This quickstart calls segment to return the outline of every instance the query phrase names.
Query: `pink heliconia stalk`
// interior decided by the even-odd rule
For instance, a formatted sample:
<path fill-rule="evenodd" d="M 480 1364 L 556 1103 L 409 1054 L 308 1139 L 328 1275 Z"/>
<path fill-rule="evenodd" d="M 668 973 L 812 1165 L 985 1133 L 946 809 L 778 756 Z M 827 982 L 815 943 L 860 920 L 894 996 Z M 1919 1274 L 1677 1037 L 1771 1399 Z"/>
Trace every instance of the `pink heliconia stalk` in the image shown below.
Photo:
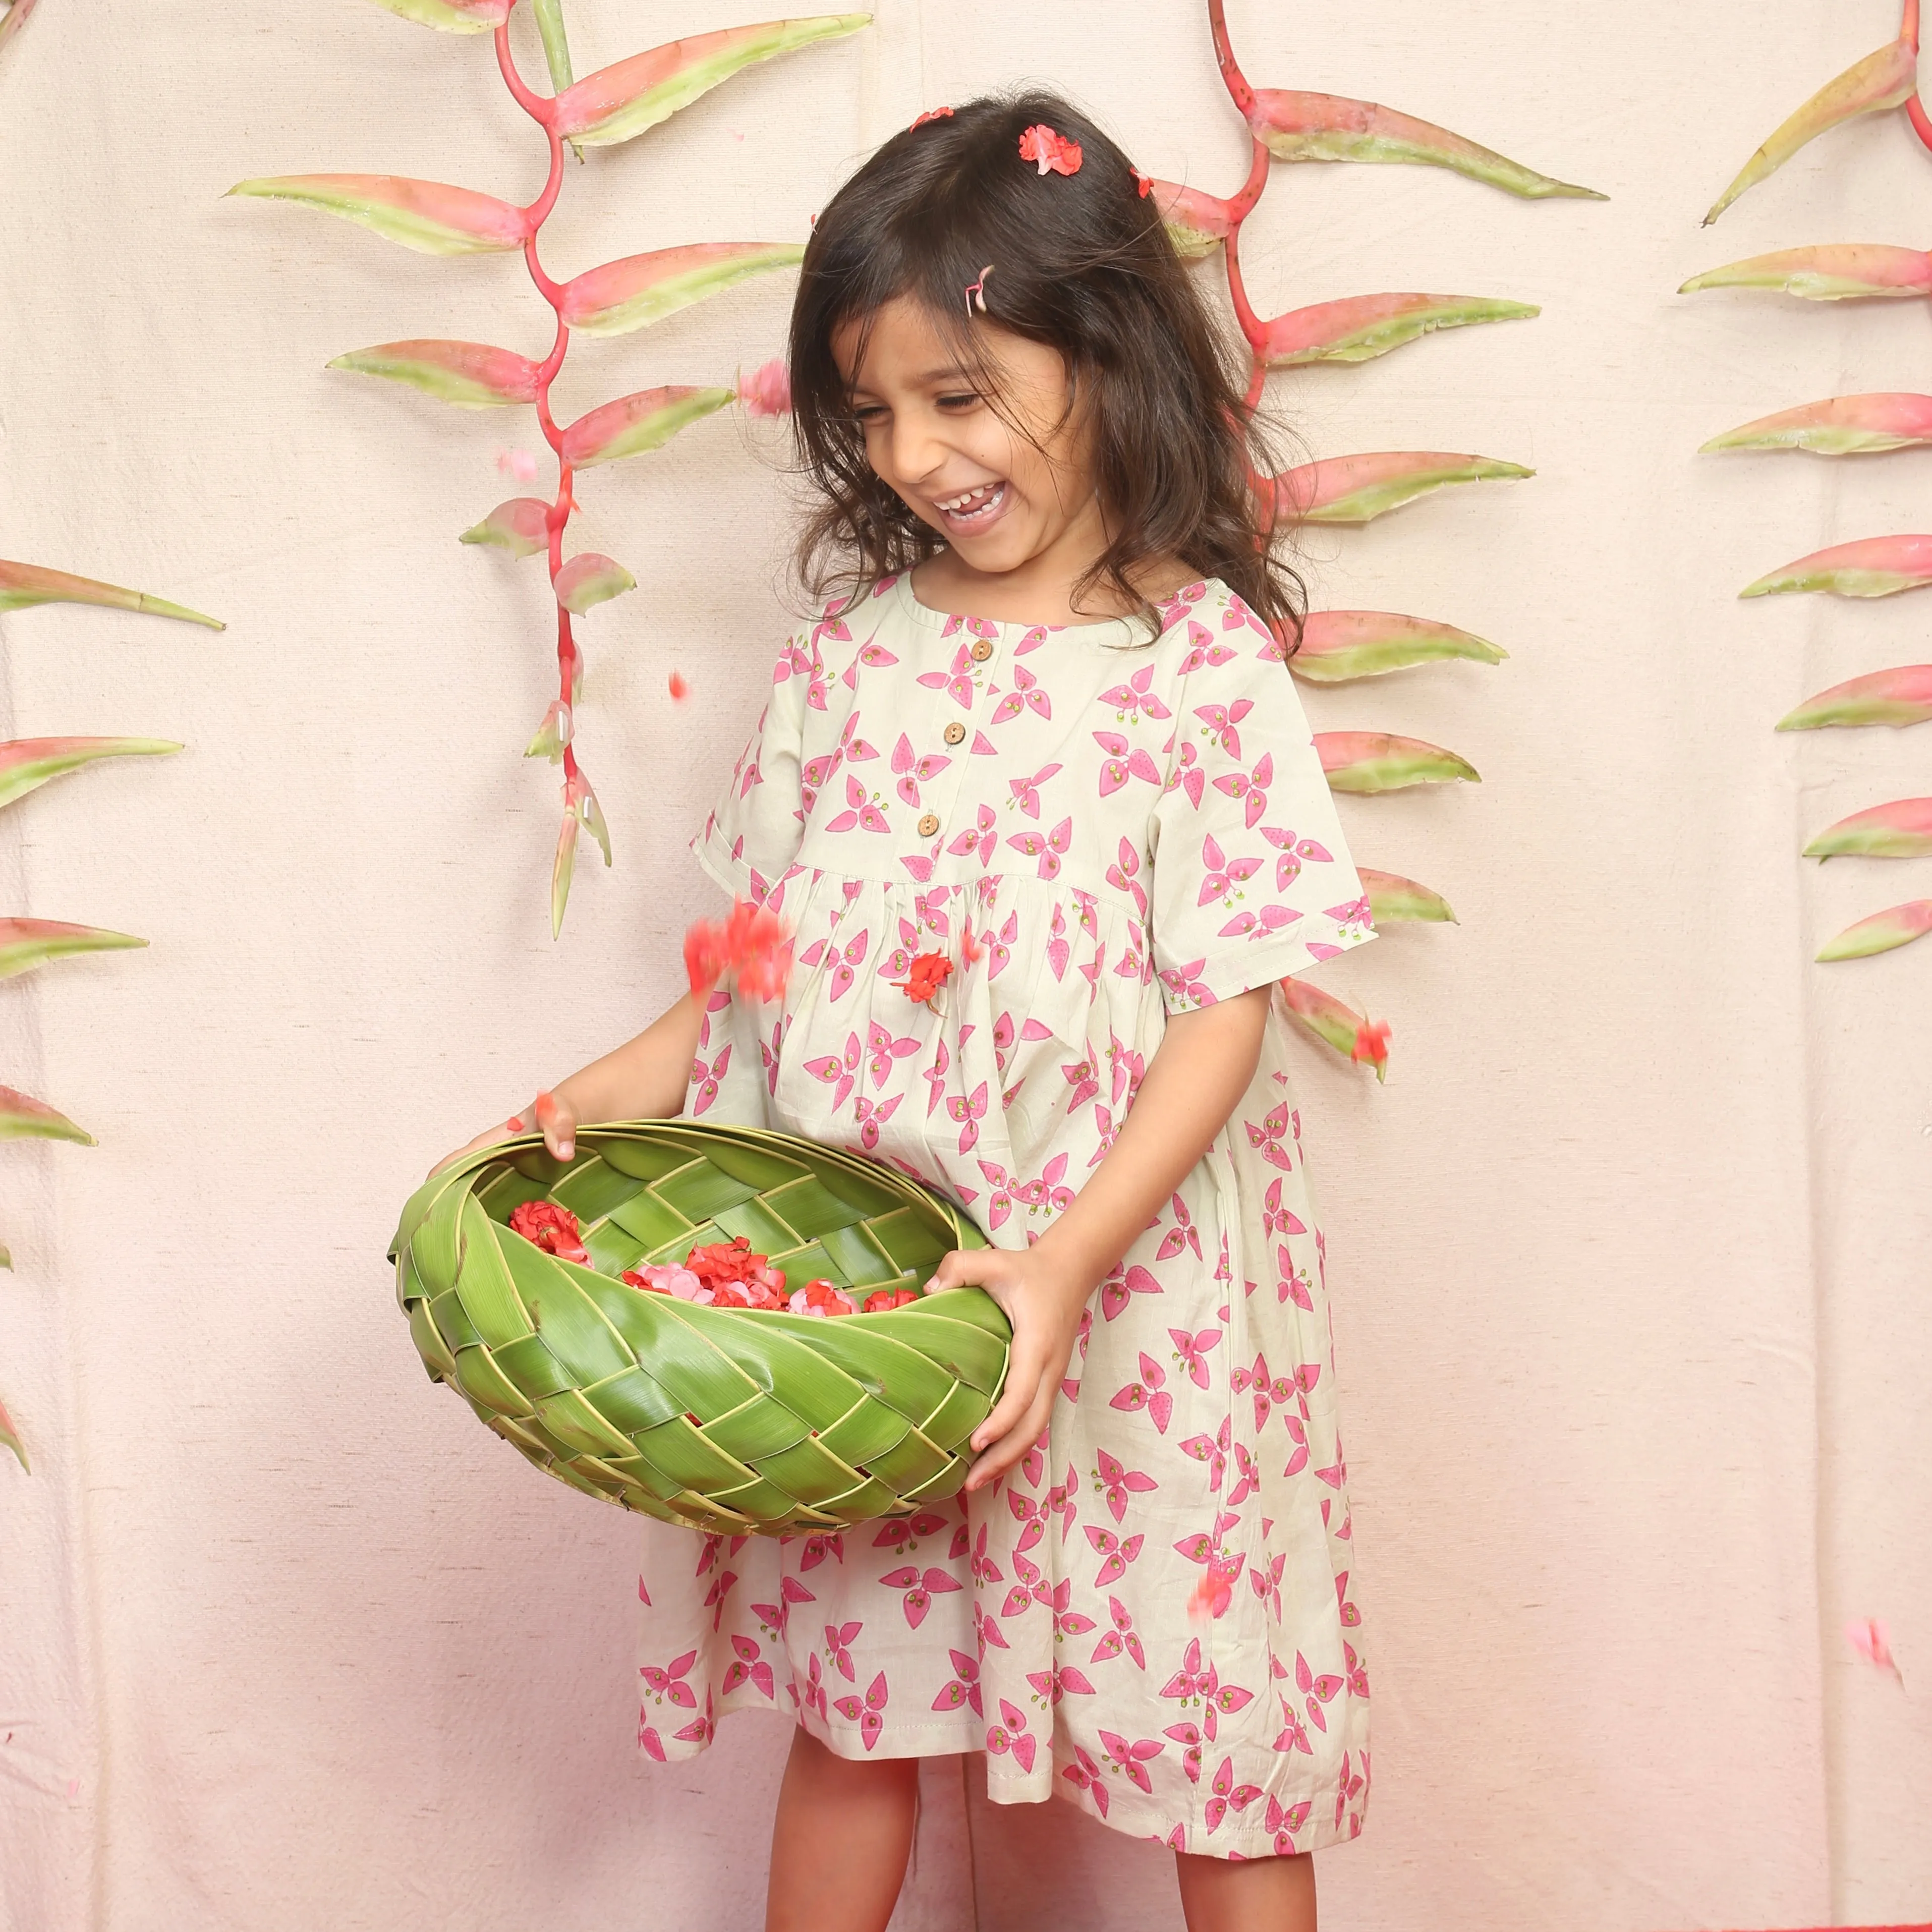
<path fill-rule="evenodd" d="M 1838 76 L 1797 110 L 1761 146 L 1703 218 L 1703 225 L 1710 225 L 1742 194 L 1772 173 L 1810 142 L 1830 129 L 1858 116 L 1898 106 L 1914 95 L 1917 84 L 1917 50 L 1915 38 L 1902 38 L 1871 53 Z"/>
<path fill-rule="evenodd" d="M 402 382 L 457 407 L 480 408 L 533 403 L 537 394 L 538 364 L 515 352 L 482 344 L 449 340 L 412 340 L 383 344 L 336 357 L 326 366 Z"/>
<path fill-rule="evenodd" d="M 0 743 L 0 808 L 4 807 L 55 778 L 106 758 L 140 755 L 165 755 L 184 748 L 177 742 L 127 737 L 67 736 L 14 740 Z"/>
<path fill-rule="evenodd" d="M 1454 782 L 1480 782 L 1479 773 L 1458 754 L 1423 740 L 1378 732 L 1346 731 L 1316 734 L 1313 740 L 1331 791 L 1371 795 L 1419 784 Z"/>
<path fill-rule="evenodd" d="M 0 1141 L 18 1138 L 52 1138 L 88 1145 L 97 1145 L 94 1138 L 48 1105 L 10 1088 L 0 1085 Z"/>
<path fill-rule="evenodd" d="M 1477 481 L 1527 478 L 1535 472 L 1524 466 L 1478 455 L 1433 452 L 1385 452 L 1346 455 L 1298 466 L 1272 479 L 1275 514 L 1307 524 L 1360 525 L 1445 486 Z"/>
<path fill-rule="evenodd" d="M 560 606 L 580 616 L 597 605 L 636 587 L 636 580 L 627 569 L 604 555 L 589 552 L 579 554 L 566 562 L 554 579 L 554 589 Z"/>
<path fill-rule="evenodd" d="M 640 328 L 757 275 L 798 265 L 804 253 L 802 244 L 754 243 L 700 243 L 663 249 L 622 259 L 578 275 L 563 286 L 559 313 L 573 329 L 590 335 L 616 335 Z"/>
<path fill-rule="evenodd" d="M 0 980 L 10 977 L 52 960 L 94 952 L 146 947 L 146 940 L 116 932 L 60 922 L 27 918 L 0 918 Z"/>
<path fill-rule="evenodd" d="M 38 4 L 38 0 L 10 0 L 10 3 L 0 9 L 0 50 L 3 50 L 12 37 L 22 27 Z"/>
<path fill-rule="evenodd" d="M 1297 677 L 1315 683 L 1336 684 L 1384 674 L 1428 662 L 1458 658 L 1491 664 L 1505 661 L 1508 653 L 1486 640 L 1447 625 L 1396 614 L 1358 610 L 1311 611 L 1304 621 L 1300 647 L 1287 662 Z"/>
<path fill-rule="evenodd" d="M 490 32 L 508 20 L 514 0 L 377 0 L 377 4 L 405 18 L 449 32 L 478 33 Z"/>
<path fill-rule="evenodd" d="M 722 30 L 680 40 L 619 62 L 578 81 L 556 97 L 551 123 L 558 135 L 582 146 L 611 145 L 633 140 L 745 68 L 800 46 L 854 32 L 869 22 L 868 14 L 850 14 L 782 20 Z"/>
<path fill-rule="evenodd" d="M 244 180 L 227 194 L 292 200 L 344 218 L 416 251 L 439 255 L 520 250 L 534 230 L 528 212 L 490 196 L 448 184 L 391 176 L 324 173 Z"/>
<path fill-rule="evenodd" d="M 1916 797 L 1892 801 L 1850 815 L 1828 826 L 1803 848 L 1803 855 L 1826 860 L 1834 856 L 1857 856 L 1890 859 L 1932 856 L 1932 797 Z"/>
<path fill-rule="evenodd" d="M 1288 367 L 1320 362 L 1355 363 L 1373 359 L 1433 332 L 1483 323 L 1534 317 L 1541 312 L 1538 306 L 1497 298 L 1414 293 L 1366 296 L 1330 302 L 1297 310 L 1268 322 L 1256 352 L 1271 367 Z"/>
<path fill-rule="evenodd" d="M 1238 214 L 1234 202 L 1199 190 L 1158 178 L 1153 180 L 1150 193 L 1177 252 L 1186 259 L 1203 259 L 1226 241 L 1232 227 L 1246 211 Z"/>
<path fill-rule="evenodd" d="M 1346 1058 L 1366 1060 L 1374 1066 L 1378 1082 L 1385 1079 L 1388 1031 L 1305 978 L 1290 976 L 1280 982 L 1288 1012 L 1318 1040 Z"/>
<path fill-rule="evenodd" d="M 1932 534 L 1905 534 L 1858 540 L 1810 554 L 1747 586 L 1738 595 L 1742 598 L 1809 592 L 1824 592 L 1852 598 L 1876 598 L 1897 594 L 1932 584 Z"/>
<path fill-rule="evenodd" d="M 1932 719 L 1932 664 L 1895 667 L 1850 680 L 1814 695 L 1781 719 L 1775 728 L 1780 731 L 1876 726 L 1901 728 Z"/>
<path fill-rule="evenodd" d="M 1831 398 L 1765 416 L 1708 440 L 1701 446 L 1700 454 L 1744 450 L 1802 450 L 1827 456 L 1879 453 L 1932 442 L 1932 395 L 1910 392 L 1884 392 Z"/>
<path fill-rule="evenodd" d="M 772 358 L 748 374 L 741 374 L 737 386 L 738 397 L 748 415 L 756 417 L 778 417 L 790 412 L 791 398 L 788 365 L 783 358 Z"/>
<path fill-rule="evenodd" d="M 31 1464 L 16 1426 L 3 1404 L 0 1404 L 0 1444 L 15 1454 L 24 1472 L 31 1474 Z M 3 41 L 6 26 L 4 20 L 0 20 L 0 41 Z M 0 1248 L 0 1256 L 4 1256 L 5 1251 Z"/>
<path fill-rule="evenodd" d="M 220 630 L 225 628 L 224 622 L 197 611 L 146 593 L 40 566 L 0 559 L 0 614 L 50 603 L 62 602 L 93 605 L 160 616 Z"/>
<path fill-rule="evenodd" d="M 1435 892 L 1407 878 L 1363 867 L 1358 870 L 1369 901 L 1372 922 L 1378 927 L 1388 922 L 1458 922 L 1447 901 Z"/>
<path fill-rule="evenodd" d="M 590 412 L 562 430 L 560 451 L 564 461 L 574 468 L 584 468 L 659 448 L 689 424 L 731 403 L 736 392 L 724 388 L 667 386 L 627 395 Z"/>
<path fill-rule="evenodd" d="M 542 500 L 526 497 L 509 500 L 497 506 L 484 520 L 462 533 L 458 541 L 468 544 L 489 544 L 506 549 L 518 559 L 539 554 L 548 549 L 552 506 Z"/>
<path fill-rule="evenodd" d="M 1854 243 L 1816 245 L 1775 251 L 1736 262 L 1693 278 L 1680 286 L 1680 294 L 1729 286 L 1775 289 L 1804 299 L 1821 301 L 1900 298 L 1932 294 L 1932 254 L 1892 244 Z"/>
<path fill-rule="evenodd" d="M 1814 956 L 1818 962 L 1828 963 L 1867 957 L 1907 944 L 1932 931 L 1932 898 L 1906 902 L 1857 922 L 1835 936 Z"/>

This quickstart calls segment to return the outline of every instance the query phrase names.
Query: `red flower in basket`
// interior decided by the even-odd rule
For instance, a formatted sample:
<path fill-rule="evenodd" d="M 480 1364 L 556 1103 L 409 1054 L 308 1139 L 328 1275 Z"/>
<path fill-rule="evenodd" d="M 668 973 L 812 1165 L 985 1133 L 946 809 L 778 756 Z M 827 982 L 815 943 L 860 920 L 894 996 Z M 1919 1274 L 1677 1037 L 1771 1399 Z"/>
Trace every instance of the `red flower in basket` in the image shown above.
<path fill-rule="evenodd" d="M 856 1312 L 854 1305 L 845 1293 L 830 1281 L 820 1277 L 808 1282 L 790 1297 L 788 1305 L 791 1312 L 818 1317 L 832 1317 Z"/>
<path fill-rule="evenodd" d="M 693 1248 L 685 1265 L 700 1285 L 699 1300 L 708 1300 L 711 1305 L 774 1309 L 784 1306 L 785 1277 L 783 1270 L 772 1267 L 764 1256 L 752 1252 L 748 1238 L 740 1236 L 730 1241 Z"/>
<path fill-rule="evenodd" d="M 867 1312 L 884 1312 L 917 1300 L 921 1298 L 916 1290 L 881 1288 L 874 1292 L 867 1297 L 862 1305 L 862 1311 Z"/>
<path fill-rule="evenodd" d="M 914 1002 L 930 1006 L 953 970 L 952 961 L 944 954 L 931 952 L 918 955 L 912 960 L 908 981 L 890 982 L 904 992 Z"/>
<path fill-rule="evenodd" d="M 508 1224 L 512 1230 L 546 1252 L 570 1262 L 587 1264 L 590 1258 L 582 1244 L 578 1221 L 572 1213 L 548 1201 L 524 1202 L 512 1211 Z"/>

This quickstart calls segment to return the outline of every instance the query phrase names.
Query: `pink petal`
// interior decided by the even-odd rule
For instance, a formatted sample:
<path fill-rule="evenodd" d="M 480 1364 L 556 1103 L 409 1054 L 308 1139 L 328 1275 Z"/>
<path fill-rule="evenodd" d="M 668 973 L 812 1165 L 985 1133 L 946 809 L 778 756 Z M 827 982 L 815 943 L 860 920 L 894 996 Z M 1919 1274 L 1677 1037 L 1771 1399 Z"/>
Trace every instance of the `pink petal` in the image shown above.
<path fill-rule="evenodd" d="M 730 404 L 735 392 L 727 388 L 669 386 L 629 394 L 589 412 L 563 430 L 562 459 L 579 469 L 659 448 L 689 424 Z"/>
<path fill-rule="evenodd" d="M 1316 734 L 1313 740 L 1331 790 L 1357 794 L 1376 794 L 1422 784 L 1463 781 L 1480 783 L 1479 773 L 1458 754 L 1422 740 L 1373 732 L 1352 731 Z"/>
<path fill-rule="evenodd" d="M 1808 554 L 1751 584 L 1738 594 L 1744 598 L 1817 590 L 1856 598 L 1887 596 L 1932 584 L 1932 535 L 1906 534 L 1857 540 Z"/>
<path fill-rule="evenodd" d="M 254 178 L 237 184 L 228 194 L 292 200 L 337 214 L 418 252 L 439 254 L 521 249 L 530 231 L 524 210 L 491 196 L 448 184 L 392 176 L 327 173 Z"/>
<path fill-rule="evenodd" d="M 1700 453 L 1742 450 L 1799 449 L 1828 456 L 1882 452 L 1932 442 L 1932 395 L 1906 392 L 1880 392 L 1826 399 L 1754 420 L 1702 444 Z"/>
<path fill-rule="evenodd" d="M 58 602 L 88 604 L 170 618 L 220 630 L 226 628 L 223 622 L 199 612 L 146 593 L 36 566 L 0 559 L 0 613 Z"/>
<path fill-rule="evenodd" d="M 1913 249 L 1877 243 L 1819 245 L 1773 251 L 1708 271 L 1682 284 L 1680 294 L 1724 287 L 1755 287 L 1778 290 L 1805 299 L 1822 301 L 1866 298 L 1895 298 L 1932 294 L 1932 255 Z"/>

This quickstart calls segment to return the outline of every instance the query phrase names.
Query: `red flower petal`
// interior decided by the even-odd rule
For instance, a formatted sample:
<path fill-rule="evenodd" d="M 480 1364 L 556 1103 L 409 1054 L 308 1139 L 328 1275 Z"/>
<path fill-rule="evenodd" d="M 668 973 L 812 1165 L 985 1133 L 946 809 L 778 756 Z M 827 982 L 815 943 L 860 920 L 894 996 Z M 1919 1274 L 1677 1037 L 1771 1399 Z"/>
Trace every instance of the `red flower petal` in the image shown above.
<path fill-rule="evenodd" d="M 1069 176 L 1078 172 L 1082 164 L 1082 151 L 1077 144 L 1068 140 L 1045 124 L 1036 124 L 1026 130 L 1020 138 L 1018 150 L 1022 159 L 1037 163 L 1039 173 L 1043 176 L 1050 171 Z"/>

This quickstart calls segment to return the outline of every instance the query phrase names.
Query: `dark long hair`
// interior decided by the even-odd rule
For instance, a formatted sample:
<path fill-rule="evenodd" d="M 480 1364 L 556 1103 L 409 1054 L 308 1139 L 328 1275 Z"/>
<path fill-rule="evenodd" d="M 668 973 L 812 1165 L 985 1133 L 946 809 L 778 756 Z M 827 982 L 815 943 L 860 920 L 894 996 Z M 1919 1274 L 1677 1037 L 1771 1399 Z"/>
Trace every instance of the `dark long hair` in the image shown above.
<path fill-rule="evenodd" d="M 1125 154 L 1090 118 L 1057 94 L 1032 91 L 976 100 L 896 134 L 844 183 L 818 218 L 805 256 L 791 321 L 788 360 L 800 467 L 819 492 L 798 548 L 800 574 L 814 592 L 857 586 L 910 568 L 940 548 L 941 541 L 872 470 L 832 347 L 835 330 L 902 296 L 916 299 L 954 339 L 994 407 L 1000 400 L 966 313 L 966 290 L 992 264 L 982 292 L 988 320 L 1060 352 L 1088 409 L 1092 466 L 1111 541 L 1075 595 L 1104 584 L 1122 608 L 1151 611 L 1136 574 L 1168 557 L 1226 583 L 1292 648 L 1305 605 L 1300 580 L 1276 552 L 1277 532 L 1260 529 L 1249 466 L 1266 475 L 1278 466 L 1265 430 L 1244 408 L 1244 385 L 1228 335 L 1214 325 Z M 1072 176 L 1041 175 L 1018 152 L 1022 133 L 1042 123 L 1079 145 L 1083 162 Z"/>

